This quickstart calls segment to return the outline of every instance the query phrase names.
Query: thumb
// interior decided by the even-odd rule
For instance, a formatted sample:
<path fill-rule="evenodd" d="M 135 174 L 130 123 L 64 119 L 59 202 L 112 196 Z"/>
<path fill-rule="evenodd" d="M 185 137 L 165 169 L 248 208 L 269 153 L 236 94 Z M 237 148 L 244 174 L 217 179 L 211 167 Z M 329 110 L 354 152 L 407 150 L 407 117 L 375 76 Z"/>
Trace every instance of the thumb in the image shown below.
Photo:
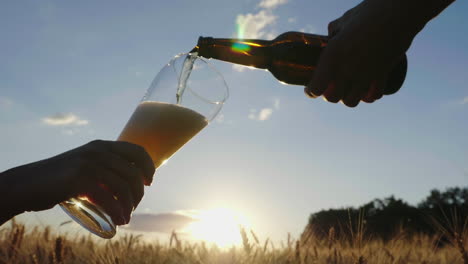
<path fill-rule="evenodd" d="M 309 96 L 313 98 L 317 97 L 322 95 L 327 88 L 329 84 L 333 79 L 333 73 L 336 72 L 335 67 L 336 64 L 333 62 L 337 60 L 336 59 L 333 52 L 333 46 L 328 45 L 325 49 L 321 55 L 315 71 L 310 82 L 305 88 L 305 93 Z"/>

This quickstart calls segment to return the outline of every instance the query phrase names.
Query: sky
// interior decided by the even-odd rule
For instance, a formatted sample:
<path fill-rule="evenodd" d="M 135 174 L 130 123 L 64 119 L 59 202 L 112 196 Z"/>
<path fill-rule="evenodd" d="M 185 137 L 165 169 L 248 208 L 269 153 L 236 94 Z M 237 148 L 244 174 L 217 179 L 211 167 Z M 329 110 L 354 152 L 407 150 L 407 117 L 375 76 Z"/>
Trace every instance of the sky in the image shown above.
<path fill-rule="evenodd" d="M 285 239 L 290 232 L 295 238 L 301 233 L 311 213 L 332 207 L 357 206 L 373 199 L 394 195 L 413 204 L 420 202 L 432 189 L 466 185 L 468 177 L 468 38 L 466 31 L 468 5 L 467 1 L 457 1 L 429 24 L 415 39 L 408 53 L 409 68 L 406 80 L 400 91 L 373 104 L 361 104 L 355 109 L 304 96 L 303 87 L 279 84 L 269 72 L 248 69 L 221 62 L 210 61 L 223 75 L 230 89 L 230 97 L 217 119 L 185 146 L 156 172 L 154 185 L 145 189 L 145 196 L 134 215 L 134 230 L 166 232 L 175 225 L 166 226 L 165 222 L 183 224 L 201 212 L 226 208 L 244 216 L 259 236 L 277 241 Z M 190 1 L 26 1 L 2 1 L 0 9 L 0 147 L 0 171 L 55 155 L 97 139 L 112 140 L 116 138 L 160 68 L 176 54 L 192 50 L 199 36 L 236 37 L 240 25 L 245 38 L 271 39 L 285 31 L 301 31 L 317 34 L 327 34 L 327 24 L 360 2 L 348 0 L 260 0 L 218 1 L 212 0 Z M 69 219 L 59 207 L 44 212 L 23 214 L 20 218 L 32 224 L 50 225 L 61 231 L 59 224 Z M 158 224 L 147 226 L 148 219 Z M 87 233 L 78 227 L 76 233 Z"/>

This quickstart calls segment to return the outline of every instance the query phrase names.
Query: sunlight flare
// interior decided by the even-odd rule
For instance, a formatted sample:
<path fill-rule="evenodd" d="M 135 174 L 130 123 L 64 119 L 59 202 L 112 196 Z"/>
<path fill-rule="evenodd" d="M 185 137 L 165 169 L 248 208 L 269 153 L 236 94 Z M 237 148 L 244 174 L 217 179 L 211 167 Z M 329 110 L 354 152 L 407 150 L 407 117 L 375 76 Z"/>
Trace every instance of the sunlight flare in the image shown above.
<path fill-rule="evenodd" d="M 221 248 L 226 248 L 234 246 L 238 246 L 242 244 L 242 239 L 240 233 L 240 227 L 246 227 L 250 226 L 245 217 L 235 211 L 225 208 L 218 208 L 213 210 L 201 211 L 195 217 L 197 220 L 190 224 L 184 231 L 192 236 L 194 239 L 203 241 L 214 244 Z"/>

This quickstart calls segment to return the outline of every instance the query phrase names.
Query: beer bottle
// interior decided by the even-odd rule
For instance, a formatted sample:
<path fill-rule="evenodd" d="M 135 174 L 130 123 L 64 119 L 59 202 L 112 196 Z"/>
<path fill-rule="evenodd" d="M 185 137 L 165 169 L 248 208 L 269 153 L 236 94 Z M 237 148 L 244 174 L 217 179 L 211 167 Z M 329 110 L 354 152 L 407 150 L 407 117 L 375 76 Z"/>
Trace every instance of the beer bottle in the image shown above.
<path fill-rule="evenodd" d="M 196 46 L 191 52 L 197 52 L 199 56 L 216 59 L 237 64 L 268 70 L 280 81 L 287 84 L 306 86 L 311 79 L 319 59 L 321 53 L 327 45 L 328 37 L 319 35 L 310 34 L 299 32 L 287 32 L 270 41 L 253 39 L 230 39 L 206 37 L 200 37 Z M 384 94 L 392 94 L 398 91 L 402 85 L 405 79 L 407 68 L 407 59 L 405 55 L 392 71 L 389 77 Z"/>

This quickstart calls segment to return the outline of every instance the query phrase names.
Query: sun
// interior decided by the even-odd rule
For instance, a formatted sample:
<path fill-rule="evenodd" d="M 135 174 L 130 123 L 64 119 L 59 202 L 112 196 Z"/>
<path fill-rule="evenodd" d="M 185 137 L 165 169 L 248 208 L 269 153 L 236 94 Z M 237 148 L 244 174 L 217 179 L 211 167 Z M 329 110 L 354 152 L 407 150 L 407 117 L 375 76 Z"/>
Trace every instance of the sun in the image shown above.
<path fill-rule="evenodd" d="M 240 246 L 242 243 L 242 239 L 240 233 L 240 227 L 248 227 L 249 225 L 245 217 L 238 213 L 226 208 L 218 208 L 213 210 L 201 211 L 195 216 L 196 221 L 190 224 L 184 231 L 191 235 L 195 240 L 199 240 L 214 244 L 221 248 L 226 248 L 234 246 Z"/>

